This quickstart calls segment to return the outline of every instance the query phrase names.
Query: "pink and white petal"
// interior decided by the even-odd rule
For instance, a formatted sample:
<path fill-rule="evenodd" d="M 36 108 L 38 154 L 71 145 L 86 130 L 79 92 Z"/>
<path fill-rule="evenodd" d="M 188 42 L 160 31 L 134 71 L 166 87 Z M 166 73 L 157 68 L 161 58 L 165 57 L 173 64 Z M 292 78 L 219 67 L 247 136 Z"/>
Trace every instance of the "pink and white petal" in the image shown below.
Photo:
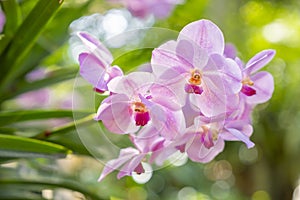
<path fill-rule="evenodd" d="M 229 43 L 227 43 L 226 45 L 225 43 L 224 56 L 227 58 L 235 59 L 236 57 L 237 52 L 236 48 L 233 44 Z"/>
<path fill-rule="evenodd" d="M 223 132 L 219 135 L 225 140 L 232 141 L 236 141 L 241 140 L 234 135 L 230 132 L 226 130 L 229 129 L 235 129 L 240 132 L 244 135 L 249 138 L 252 134 L 253 132 L 253 128 L 251 124 L 250 125 L 248 121 L 240 120 L 235 120 L 227 122 L 226 122 L 224 131 L 221 131 Z"/>
<path fill-rule="evenodd" d="M 136 155 L 128 162 L 123 166 L 117 176 L 118 180 L 119 179 L 125 176 L 131 176 L 132 174 L 132 173 L 141 162 L 142 160 L 145 156 L 145 154 L 138 154 L 140 155 Z"/>
<path fill-rule="evenodd" d="M 225 91 L 228 94 L 237 94 L 240 90 L 242 86 L 241 82 L 242 78 L 242 74 L 241 70 L 237 64 L 232 60 L 227 58 L 226 60 L 224 57 L 217 54 L 212 54 L 214 55 L 211 55 L 207 65 L 206 66 L 203 70 L 203 76 L 208 77 L 217 85 L 218 84 L 220 89 Z"/>
<path fill-rule="evenodd" d="M 204 144 L 201 141 L 200 134 L 196 134 L 196 135 L 188 145 L 187 143 L 186 150 L 188 156 L 192 161 L 196 162 L 205 163 L 209 162 L 215 158 L 219 153 L 223 151 L 225 144 L 223 140 L 219 138 L 214 144 L 215 145 L 210 148 L 206 148 Z"/>
<path fill-rule="evenodd" d="M 125 76 L 121 77 L 117 77 L 110 81 L 108 85 L 108 88 L 111 92 L 119 94 L 125 94 L 130 97 L 135 96 L 136 96 L 140 93 L 146 93 L 154 82 L 155 78 L 153 74 L 148 72 L 133 72 Z"/>
<path fill-rule="evenodd" d="M 182 100 L 182 96 L 181 96 L 176 93 L 178 91 L 174 91 L 172 87 L 169 87 L 165 85 L 156 83 L 150 88 L 151 96 L 151 101 L 159 104 L 169 109 L 174 110 L 179 110 L 185 104 L 185 100 Z"/>
<path fill-rule="evenodd" d="M 253 57 L 250 59 L 246 65 L 246 68 L 244 69 L 244 73 L 249 76 L 250 74 L 254 73 L 262 68 L 266 65 L 272 60 L 275 55 L 275 50 L 269 49 L 268 50 L 264 50 L 258 53 Z"/>
<path fill-rule="evenodd" d="M 252 96 L 247 97 L 246 99 L 247 103 L 252 104 L 256 104 L 263 103 L 269 100 L 272 96 L 274 89 L 274 81 L 273 77 L 270 73 L 263 71 L 261 71 L 252 76 L 251 75 L 251 79 L 254 83 L 255 84 L 251 87 L 256 90 L 256 94 Z"/>
<path fill-rule="evenodd" d="M 183 40 L 179 40 L 177 44 L 176 51 L 177 56 L 182 60 L 186 62 L 188 62 L 188 64 L 193 66 L 193 68 L 203 69 L 207 63 L 209 58 L 209 57 L 206 51 L 200 47 L 194 42 L 190 40 L 185 40 L 181 39 Z M 187 71 L 190 69 L 186 69 Z"/>
<path fill-rule="evenodd" d="M 176 53 L 177 42 L 173 41 L 168 41 L 159 47 L 153 50 L 152 54 L 151 63 L 153 71 L 153 73 L 159 78 L 163 77 L 162 76 L 162 75 L 166 75 L 166 71 L 172 69 L 180 74 L 186 72 L 187 72 L 191 69 L 193 69 L 192 63 L 188 62 L 185 58 L 181 56 Z M 170 79 L 170 77 L 167 78 Z"/>
<path fill-rule="evenodd" d="M 204 19 L 205 20 L 201 20 L 193 22 L 185 26 L 180 32 L 179 37 L 178 35 L 178 40 L 185 40 L 188 38 L 194 42 L 201 48 L 205 49 L 209 54 L 214 53 L 220 54 L 223 55 L 224 47 L 224 39 L 222 31 L 212 22 Z"/>
<path fill-rule="evenodd" d="M 131 114 L 130 109 L 129 100 L 127 96 L 119 94 L 117 94 L 112 96 L 111 101 L 107 103 L 106 102 L 101 104 L 98 110 L 96 115 L 95 120 L 101 120 L 105 126 L 108 130 L 114 133 L 120 134 L 124 134 L 136 132 L 139 128 L 140 127 L 136 126 Z"/>
<path fill-rule="evenodd" d="M 80 70 L 80 74 L 83 78 L 89 82 L 95 87 L 99 89 L 105 89 L 107 88 L 102 88 L 99 83 L 101 83 L 103 80 L 106 73 L 105 71 L 105 67 L 104 65 L 95 55 L 87 53 L 81 53 L 79 56 Z"/>
<path fill-rule="evenodd" d="M 110 52 L 98 39 L 86 32 L 78 32 L 77 35 L 81 40 L 85 46 L 89 49 L 90 53 L 92 53 L 100 59 L 101 59 L 104 64 L 105 62 L 105 66 L 107 66 L 111 64 L 113 60 L 113 58 Z"/>
<path fill-rule="evenodd" d="M 103 180 L 106 176 L 115 170 L 116 170 L 129 160 L 134 156 L 138 154 L 139 153 L 136 149 L 129 147 L 130 148 L 122 149 L 121 149 L 119 157 L 116 159 L 111 160 L 105 164 L 105 166 L 98 180 L 99 182 Z"/>
<path fill-rule="evenodd" d="M 254 147 L 255 144 L 250 140 L 248 136 L 239 130 L 234 128 L 227 128 L 225 129 L 237 139 L 234 140 L 239 140 L 243 142 L 247 145 L 247 148 L 251 148 Z"/>
<path fill-rule="evenodd" d="M 213 82 L 209 79 L 205 79 L 203 82 L 205 81 L 205 84 L 203 84 L 203 92 L 201 95 L 195 94 L 191 94 L 189 95 L 191 104 L 193 105 L 201 111 L 204 116 L 209 117 L 213 117 L 221 114 L 226 112 L 226 103 L 227 105 L 226 99 L 226 95 L 219 87 L 214 84 L 218 82 Z"/>

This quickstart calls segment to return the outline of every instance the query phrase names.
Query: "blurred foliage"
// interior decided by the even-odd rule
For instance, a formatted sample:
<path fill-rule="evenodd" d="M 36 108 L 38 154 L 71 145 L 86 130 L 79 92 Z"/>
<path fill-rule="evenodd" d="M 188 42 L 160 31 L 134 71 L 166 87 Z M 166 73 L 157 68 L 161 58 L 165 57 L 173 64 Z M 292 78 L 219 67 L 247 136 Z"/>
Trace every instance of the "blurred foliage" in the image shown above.
<path fill-rule="evenodd" d="M 246 150 L 243 144 L 235 142 L 227 143 L 225 151 L 212 162 L 205 165 L 191 162 L 179 167 L 168 166 L 160 170 L 156 170 L 151 180 L 143 185 L 137 184 L 129 177 L 117 181 L 114 173 L 98 184 L 97 179 L 104 164 L 92 158 L 89 145 L 84 142 L 76 130 L 85 127 L 90 127 L 94 122 L 91 115 L 104 97 L 97 94 L 94 99 L 83 99 L 86 105 L 93 101 L 92 107 L 86 106 L 72 111 L 57 106 L 37 109 L 28 109 L 18 106 L 15 101 L 21 94 L 46 88 L 60 91 L 63 87 L 63 98 L 72 99 L 72 87 L 79 68 L 68 55 L 69 23 L 82 16 L 98 12 L 103 14 L 114 5 L 98 0 L 83 1 L 73 0 L 60 1 L 56 0 L 1 0 L 1 6 L 6 14 L 7 20 L 4 31 L 0 37 L 0 107 L 0 199 L 116 199 L 228 199 L 232 200 L 249 199 L 267 200 L 272 199 L 291 199 L 295 188 L 299 185 L 300 165 L 300 138 L 299 134 L 300 124 L 300 105 L 297 100 L 300 96 L 299 84 L 300 78 L 300 4 L 298 0 L 234 0 L 230 1 L 218 0 L 186 0 L 185 4 L 178 5 L 170 17 L 156 22 L 154 26 L 178 31 L 188 23 L 203 18 L 210 19 L 222 29 L 226 41 L 235 44 L 241 57 L 245 62 L 262 49 L 274 48 L 277 52 L 275 59 L 265 69 L 272 73 L 275 79 L 275 91 L 272 99 L 267 103 L 256 108 L 253 118 L 254 122 L 254 133 L 252 139 L 257 145 L 253 150 Z M 133 51 L 112 49 L 116 59 L 113 63 L 124 67 L 125 71 L 129 71 L 141 64 L 149 60 L 154 43 L 148 48 L 154 35 L 148 34 L 143 44 L 145 48 Z M 26 79 L 28 72 L 40 68 L 46 69 L 48 74 L 45 78 L 31 82 Z M 111 152 L 104 143 L 107 136 L 94 132 L 98 139 L 90 142 L 100 143 L 96 149 L 101 156 Z M 113 143 L 126 143 L 126 139 L 122 140 L 112 137 Z M 79 96 L 85 97 L 84 91 L 93 88 L 83 88 Z M 53 123 L 53 119 L 61 119 L 63 123 Z M 52 98 L 58 98 L 58 94 Z M 62 196 L 68 194 L 74 196 Z"/>

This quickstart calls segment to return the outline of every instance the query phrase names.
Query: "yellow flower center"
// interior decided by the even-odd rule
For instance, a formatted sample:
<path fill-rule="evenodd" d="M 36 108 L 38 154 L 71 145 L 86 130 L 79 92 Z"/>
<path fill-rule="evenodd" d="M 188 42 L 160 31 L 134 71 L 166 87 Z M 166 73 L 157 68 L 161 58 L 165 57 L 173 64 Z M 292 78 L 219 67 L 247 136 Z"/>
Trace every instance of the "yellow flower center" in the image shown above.
<path fill-rule="evenodd" d="M 247 77 L 242 80 L 242 84 L 245 85 L 253 86 L 254 84 L 254 82 L 248 77 Z"/>
<path fill-rule="evenodd" d="M 202 76 L 199 70 L 195 69 L 191 71 L 191 78 L 189 79 L 189 83 L 193 85 L 200 85 L 201 83 L 201 78 Z"/>

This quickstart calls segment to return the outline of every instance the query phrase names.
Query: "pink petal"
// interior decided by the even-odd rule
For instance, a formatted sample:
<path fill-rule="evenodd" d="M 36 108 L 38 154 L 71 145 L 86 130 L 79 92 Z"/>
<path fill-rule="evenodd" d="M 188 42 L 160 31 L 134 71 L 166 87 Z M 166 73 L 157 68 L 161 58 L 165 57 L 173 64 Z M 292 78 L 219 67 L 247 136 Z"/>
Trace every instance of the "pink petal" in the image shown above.
<path fill-rule="evenodd" d="M 89 82 L 95 87 L 101 90 L 107 90 L 106 81 L 107 83 L 108 78 L 105 77 L 106 72 L 104 63 L 101 62 L 95 55 L 87 53 L 81 53 L 79 56 L 80 70 L 80 74 L 83 78 Z"/>
<path fill-rule="evenodd" d="M 224 57 L 217 54 L 212 54 L 214 55 L 211 55 L 207 65 L 203 70 L 203 76 L 210 78 L 217 86 L 218 83 L 218 87 L 219 89 L 224 91 L 228 94 L 237 94 L 240 90 L 242 86 L 241 82 L 242 78 L 242 74 L 241 70 L 237 64 L 232 60 L 227 58 L 226 60 Z"/>
<path fill-rule="evenodd" d="M 174 110 L 179 110 L 183 106 L 182 97 L 175 92 L 171 87 L 166 86 L 162 84 L 155 84 L 150 88 L 151 96 L 152 96 L 151 101 L 159 104 L 169 109 Z"/>
<path fill-rule="evenodd" d="M 256 90 L 256 94 L 252 96 L 247 97 L 246 99 L 247 103 L 252 104 L 256 104 L 263 103 L 269 100 L 272 96 L 274 89 L 274 81 L 273 77 L 270 73 L 262 71 L 263 72 L 259 72 L 252 76 L 251 75 L 251 79 L 254 83 L 255 84 L 251 87 Z"/>
<path fill-rule="evenodd" d="M 189 157 L 192 161 L 197 162 L 206 163 L 214 159 L 219 153 L 223 151 L 224 147 L 225 144 L 223 140 L 219 138 L 212 147 L 208 148 L 207 149 L 203 143 L 202 143 L 200 134 L 196 134 L 196 135 L 188 145 L 187 143 L 186 150 L 186 151 Z"/>
<path fill-rule="evenodd" d="M 104 63 L 105 63 L 105 66 L 107 66 L 111 64 L 113 60 L 113 58 L 110 52 L 98 39 L 86 32 L 78 32 L 77 35 L 88 49 L 89 49 L 90 53 L 94 54 L 97 57 Z"/>
<path fill-rule="evenodd" d="M 151 64 L 152 65 L 153 73 L 159 78 L 161 78 L 165 74 L 166 78 L 163 79 L 170 79 L 176 77 L 180 74 L 185 72 L 189 72 L 190 69 L 193 69 L 192 63 L 186 60 L 183 56 L 177 55 L 176 51 L 177 43 L 178 42 L 172 41 L 168 41 L 162 45 L 158 48 L 154 49 L 152 53 Z M 168 77 L 166 76 L 166 71 L 169 70 L 169 73 L 173 73 L 170 69 L 174 70 L 173 75 L 174 73 L 174 77 Z"/>
<path fill-rule="evenodd" d="M 130 97 L 135 96 L 133 95 L 137 96 L 140 93 L 146 93 L 154 82 L 154 75 L 148 72 L 133 72 L 123 77 L 117 77 L 110 81 L 108 85 L 109 91 L 119 94 L 125 94 Z"/>
<path fill-rule="evenodd" d="M 139 153 L 136 149 L 129 147 L 130 148 L 122 149 L 121 149 L 119 157 L 116 159 L 111 160 L 105 164 L 105 166 L 98 180 L 99 182 L 103 180 L 108 174 L 115 170 L 116 170 L 125 163 L 129 160 L 134 156 L 138 154 Z"/>
<path fill-rule="evenodd" d="M 226 128 L 228 132 L 232 134 L 234 137 L 243 142 L 247 145 L 248 148 L 252 148 L 255 144 L 251 141 L 250 141 L 249 137 L 240 131 L 236 129 L 232 128 Z"/>
<path fill-rule="evenodd" d="M 1 9 L 1 6 L 0 9 L 0 34 L 3 30 L 4 26 L 6 22 L 6 18 L 4 13 Z"/>
<path fill-rule="evenodd" d="M 223 55 L 224 47 L 224 39 L 222 31 L 218 28 L 215 24 L 208 20 L 200 20 L 191 23 L 186 26 L 181 30 L 179 35 L 178 40 L 184 40 L 189 39 L 196 43 L 198 46 L 206 50 L 209 54 L 213 53 L 217 53 L 221 55 Z"/>
<path fill-rule="evenodd" d="M 271 49 L 269 50 L 264 50 L 258 53 L 253 57 L 249 60 L 244 71 L 244 72 L 246 75 L 250 75 L 250 74 L 254 73 L 259 70 L 266 65 L 272 60 L 275 55 L 275 50 L 271 50 Z"/>
<path fill-rule="evenodd" d="M 129 100 L 127 96 L 125 95 L 120 94 L 116 94 L 109 97 L 108 97 L 110 101 L 106 101 L 102 102 L 98 110 L 96 115 L 95 120 L 102 120 L 103 123 L 108 130 L 114 133 L 123 134 L 136 132 L 139 128 L 140 127 L 136 126 L 129 108 Z"/>
<path fill-rule="evenodd" d="M 123 166 L 117 176 L 118 180 L 119 179 L 125 176 L 131 176 L 132 172 L 136 169 L 141 162 L 142 160 L 145 156 L 145 154 L 140 154 L 135 156 L 130 160 L 130 161 Z"/>

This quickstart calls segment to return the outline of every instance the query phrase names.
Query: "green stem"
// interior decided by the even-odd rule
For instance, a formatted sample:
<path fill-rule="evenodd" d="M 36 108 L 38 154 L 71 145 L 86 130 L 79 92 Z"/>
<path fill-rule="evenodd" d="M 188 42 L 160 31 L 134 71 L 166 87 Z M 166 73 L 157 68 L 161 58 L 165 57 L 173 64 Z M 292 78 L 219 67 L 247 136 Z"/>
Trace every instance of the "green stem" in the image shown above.
<path fill-rule="evenodd" d="M 76 128 L 82 127 L 90 124 L 95 123 L 94 117 L 94 113 L 83 118 L 67 124 L 59 127 L 57 127 L 51 130 L 47 130 L 42 132 L 32 138 L 39 139 L 45 139 L 50 137 L 51 136 L 59 134 L 63 134 L 71 131 L 76 130 Z"/>

